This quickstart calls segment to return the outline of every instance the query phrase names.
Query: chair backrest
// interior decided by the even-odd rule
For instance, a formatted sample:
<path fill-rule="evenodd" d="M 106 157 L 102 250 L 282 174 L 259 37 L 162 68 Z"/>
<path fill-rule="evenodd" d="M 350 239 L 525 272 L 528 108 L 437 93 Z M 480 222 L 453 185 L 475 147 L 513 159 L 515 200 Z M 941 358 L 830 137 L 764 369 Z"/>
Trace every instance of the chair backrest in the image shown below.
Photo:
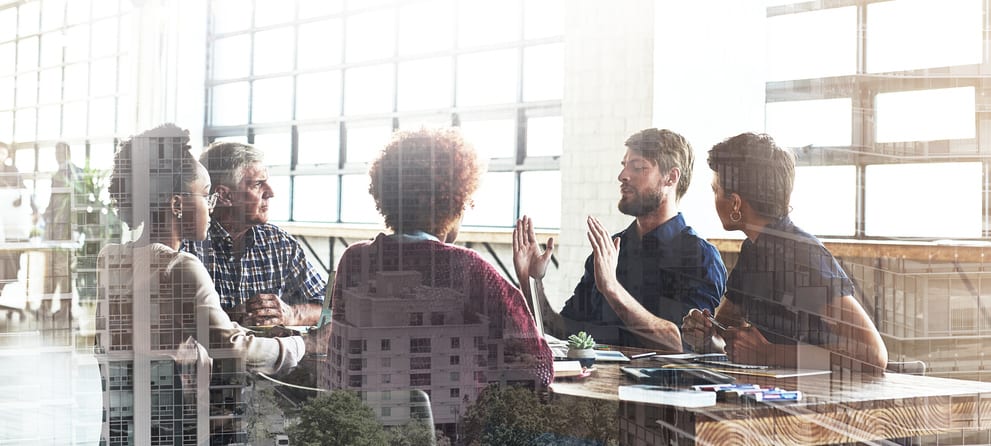
<path fill-rule="evenodd" d="M 914 375 L 925 375 L 927 370 L 927 366 L 925 362 L 920 360 L 916 360 L 912 361 L 889 361 L 886 368 L 886 371 L 896 373 L 900 373 Z"/>

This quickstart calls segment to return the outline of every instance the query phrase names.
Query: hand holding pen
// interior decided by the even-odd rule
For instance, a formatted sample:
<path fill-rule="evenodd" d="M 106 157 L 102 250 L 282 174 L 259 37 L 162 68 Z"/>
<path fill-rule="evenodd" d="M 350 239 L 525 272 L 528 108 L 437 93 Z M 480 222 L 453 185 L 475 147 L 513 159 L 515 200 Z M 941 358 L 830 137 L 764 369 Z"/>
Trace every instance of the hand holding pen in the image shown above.
<path fill-rule="evenodd" d="M 717 335 L 721 336 L 729 327 L 718 321 L 714 317 L 708 309 L 700 310 L 693 307 L 683 319 L 682 332 L 684 339 L 696 352 L 701 353 L 709 352 L 718 348 L 713 341 L 713 336 Z"/>

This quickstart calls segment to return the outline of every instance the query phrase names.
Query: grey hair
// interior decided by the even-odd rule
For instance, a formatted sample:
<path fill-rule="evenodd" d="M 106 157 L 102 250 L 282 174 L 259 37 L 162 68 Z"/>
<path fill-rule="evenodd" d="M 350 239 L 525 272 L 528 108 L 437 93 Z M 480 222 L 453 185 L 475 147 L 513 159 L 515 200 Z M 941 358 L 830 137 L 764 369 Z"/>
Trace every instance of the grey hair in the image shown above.
<path fill-rule="evenodd" d="M 252 145 L 236 142 L 222 141 L 224 142 L 215 142 L 204 150 L 199 159 L 201 164 L 206 168 L 210 175 L 214 187 L 221 184 L 230 187 L 235 187 L 242 180 L 245 168 L 256 163 L 262 163 L 264 159 L 264 153 Z"/>

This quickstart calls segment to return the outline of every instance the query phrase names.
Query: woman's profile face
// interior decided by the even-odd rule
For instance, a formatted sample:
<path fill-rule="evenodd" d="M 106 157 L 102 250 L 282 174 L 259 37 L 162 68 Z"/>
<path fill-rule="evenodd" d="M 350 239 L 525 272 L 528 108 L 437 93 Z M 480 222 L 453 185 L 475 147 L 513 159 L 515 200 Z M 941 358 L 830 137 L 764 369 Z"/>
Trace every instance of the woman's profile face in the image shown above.
<path fill-rule="evenodd" d="M 200 241 L 206 238 L 210 220 L 210 207 L 208 202 L 210 194 L 211 186 L 209 174 L 203 166 L 197 163 L 197 178 L 189 184 L 189 194 L 183 194 L 183 217 L 180 226 L 183 239 Z"/>

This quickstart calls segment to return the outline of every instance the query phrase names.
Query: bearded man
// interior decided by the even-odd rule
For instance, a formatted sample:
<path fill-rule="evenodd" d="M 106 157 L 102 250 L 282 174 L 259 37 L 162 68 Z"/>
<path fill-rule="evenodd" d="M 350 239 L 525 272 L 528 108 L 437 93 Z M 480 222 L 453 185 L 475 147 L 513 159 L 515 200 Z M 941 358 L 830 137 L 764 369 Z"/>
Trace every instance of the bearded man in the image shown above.
<path fill-rule="evenodd" d="M 579 331 L 590 332 L 599 343 L 623 346 L 654 348 L 666 351 L 682 351 L 683 345 L 680 329 L 682 318 L 693 308 L 714 310 L 724 292 L 727 273 L 718 250 L 687 225 L 677 205 L 689 187 L 694 159 L 692 148 L 685 138 L 675 132 L 651 128 L 641 131 L 628 138 L 619 176 L 620 190 L 619 211 L 636 218 L 625 230 L 611 236 L 595 217 L 587 217 L 588 235 L 593 252 L 586 261 L 584 275 L 559 314 L 553 310 L 544 294 L 542 282 L 553 248 L 553 239 L 549 239 L 546 250 L 541 249 L 535 238 L 532 221 L 525 216 L 517 222 L 514 232 L 514 265 L 524 294 L 529 298 L 535 291 L 546 332 L 559 337 Z"/>

